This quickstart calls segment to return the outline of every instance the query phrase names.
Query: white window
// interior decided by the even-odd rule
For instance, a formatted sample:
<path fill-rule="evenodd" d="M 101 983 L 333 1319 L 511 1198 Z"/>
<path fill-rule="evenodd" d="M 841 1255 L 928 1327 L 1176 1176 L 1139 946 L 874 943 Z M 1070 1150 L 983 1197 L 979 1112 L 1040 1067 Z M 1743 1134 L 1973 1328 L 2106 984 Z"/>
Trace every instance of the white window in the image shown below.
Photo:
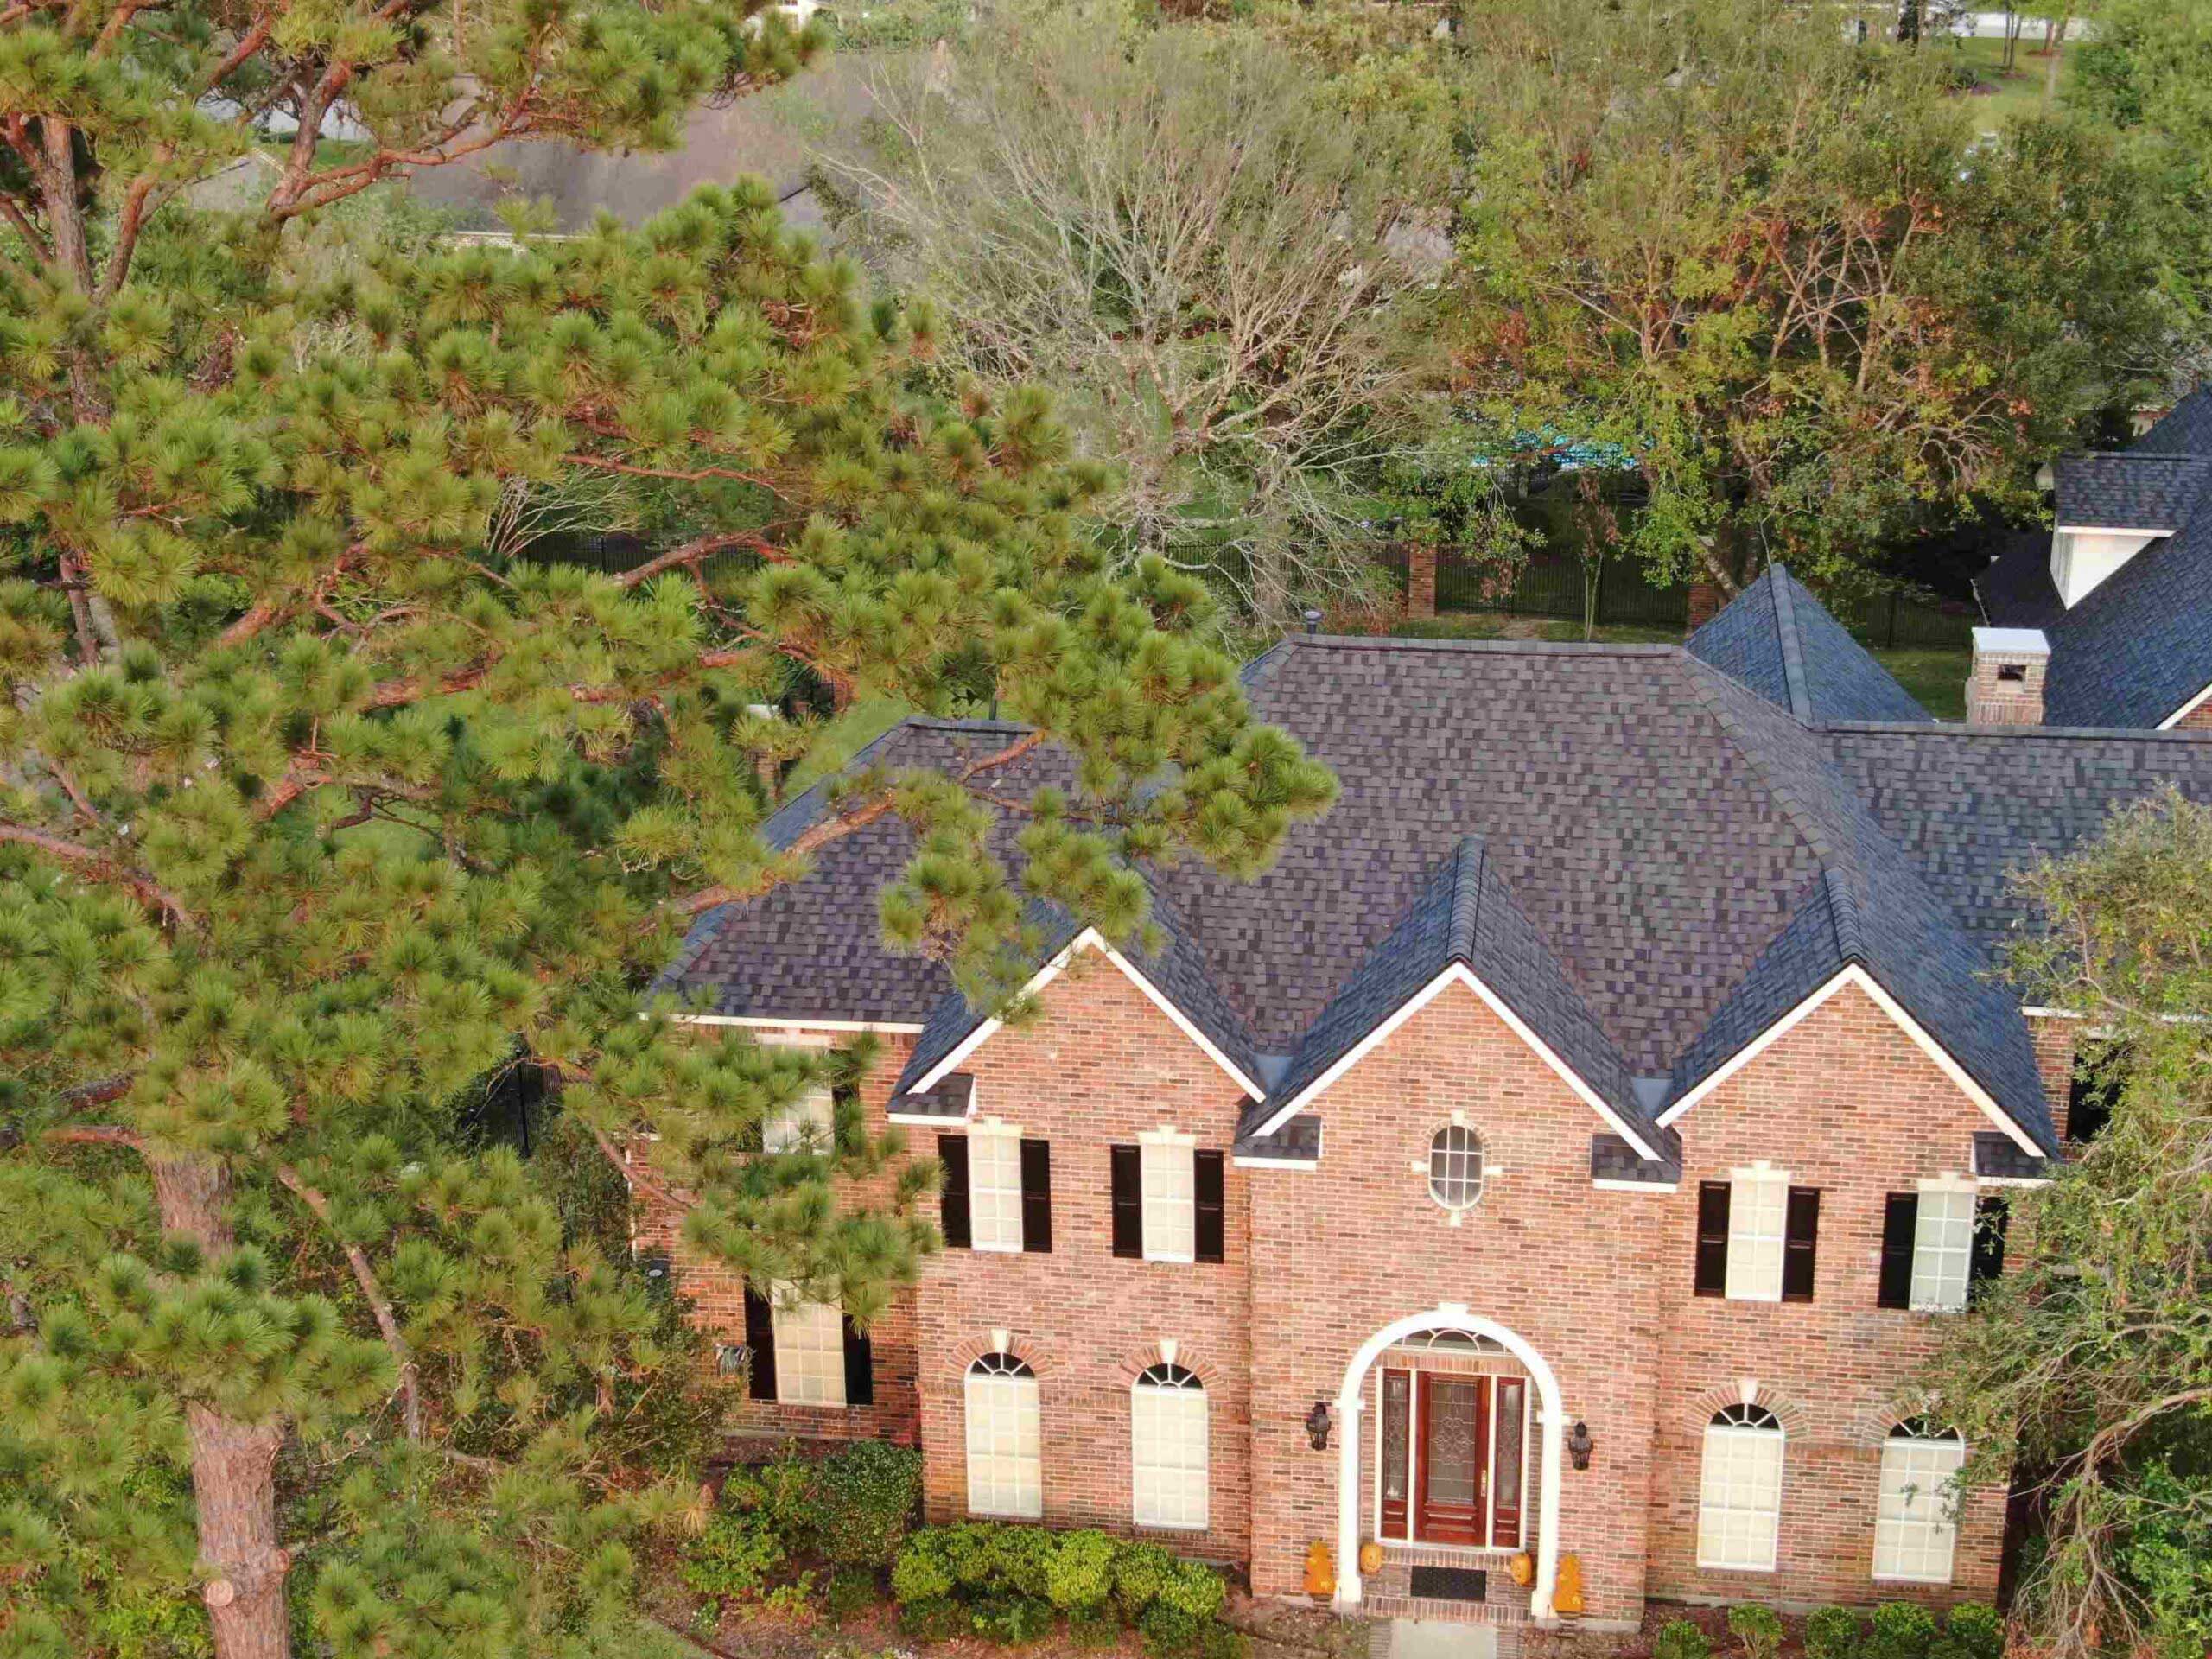
<path fill-rule="evenodd" d="M 972 1249 L 980 1251 L 1020 1252 L 1024 1245 L 1020 1138 L 1018 1129 L 1007 1126 L 979 1124 L 971 1131 L 969 1142 Z"/>
<path fill-rule="evenodd" d="M 1137 1527 L 1203 1530 L 1209 1525 L 1209 1425 L 1207 1397 L 1197 1376 L 1178 1365 L 1164 1362 L 1145 1370 L 1132 1389 L 1133 1519 Z"/>
<path fill-rule="evenodd" d="M 1778 1302 L 1782 1298 L 1789 1178 L 1786 1172 L 1764 1170 L 1736 1176 L 1732 1182 L 1729 1216 L 1729 1239 L 1725 1295 L 1730 1299 Z"/>
<path fill-rule="evenodd" d="M 1193 1147 L 1187 1137 L 1173 1140 L 1147 1140 L 1141 1143 L 1142 1245 L 1144 1259 L 1188 1262 L 1195 1258 L 1195 1178 Z"/>
<path fill-rule="evenodd" d="M 1957 1311 L 1967 1306 L 1975 1219 L 1975 1193 L 1968 1186 L 1923 1186 L 1918 1194 L 1910 1306 L 1922 1311 Z"/>
<path fill-rule="evenodd" d="M 834 1107 L 831 1091 L 827 1087 L 810 1089 L 788 1106 L 772 1114 L 762 1122 L 763 1150 L 770 1154 L 799 1151 L 828 1154 L 834 1146 Z"/>
<path fill-rule="evenodd" d="M 1705 1432 L 1698 1540 L 1698 1565 L 1702 1567 L 1771 1572 L 1776 1567 L 1785 1438 L 1778 1421 L 1763 1407 L 1738 1405 L 1716 1412 Z"/>
<path fill-rule="evenodd" d="M 969 1510 L 971 1514 L 1033 1520 L 1042 1518 L 1040 1411 L 1037 1382 L 1028 1364 L 1008 1354 L 999 1352 L 982 1356 L 971 1365 L 965 1378 L 966 1452 Z"/>
<path fill-rule="evenodd" d="M 802 1301 L 786 1301 L 790 1287 L 783 1286 L 775 1295 L 772 1314 L 775 1351 L 776 1398 L 788 1403 L 842 1405 L 846 1403 L 843 1332 L 840 1310 L 833 1306 Z"/>
<path fill-rule="evenodd" d="M 1954 1431 L 1939 1431 L 1923 1422 L 1911 1422 L 1893 1428 L 1882 1451 L 1872 1577 L 1877 1580 L 1948 1585 L 1951 1580 L 1956 1532 L 1956 1475 L 1965 1460 L 1965 1443 Z"/>
<path fill-rule="evenodd" d="M 1446 1210 L 1458 1211 L 1471 1207 L 1482 1196 L 1484 1170 L 1483 1146 L 1475 1131 L 1457 1123 L 1439 1129 L 1432 1140 L 1428 1180 L 1431 1197 Z"/>

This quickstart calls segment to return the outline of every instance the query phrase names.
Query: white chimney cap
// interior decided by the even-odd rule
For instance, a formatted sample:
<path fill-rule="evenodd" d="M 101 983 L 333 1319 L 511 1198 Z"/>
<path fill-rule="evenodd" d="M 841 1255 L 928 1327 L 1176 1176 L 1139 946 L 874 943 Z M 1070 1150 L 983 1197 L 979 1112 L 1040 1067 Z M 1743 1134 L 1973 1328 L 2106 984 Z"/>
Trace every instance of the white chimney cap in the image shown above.
<path fill-rule="evenodd" d="M 1975 655 L 1992 654 L 2048 656 L 2050 649 L 2045 633 L 2041 629 L 1976 626 L 1973 631 L 1973 649 Z"/>

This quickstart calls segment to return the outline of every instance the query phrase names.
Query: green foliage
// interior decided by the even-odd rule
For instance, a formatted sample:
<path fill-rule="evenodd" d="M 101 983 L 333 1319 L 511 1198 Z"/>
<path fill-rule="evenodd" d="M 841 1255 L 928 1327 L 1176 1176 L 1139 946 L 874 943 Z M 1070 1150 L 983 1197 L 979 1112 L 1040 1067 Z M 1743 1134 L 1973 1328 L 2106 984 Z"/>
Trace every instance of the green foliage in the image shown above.
<path fill-rule="evenodd" d="M 1654 1659 L 1710 1659 L 1711 1642 L 1699 1627 L 1688 1620 L 1673 1620 L 1662 1625 L 1654 1639 Z"/>
<path fill-rule="evenodd" d="M 1195 1659 L 1200 1651 L 1205 1626 L 1198 1617 L 1162 1599 L 1147 1608 L 1137 1623 L 1144 1650 L 1150 1659 Z"/>
<path fill-rule="evenodd" d="M 1147 1542 L 1125 1542 L 1117 1548 L 1113 1568 L 1114 1599 L 1123 1618 L 1134 1624 L 1160 1598 L 1167 1584 L 1177 1575 L 1180 1564 L 1172 1553 L 1160 1546 Z"/>
<path fill-rule="evenodd" d="M 1052 1630 L 1057 1616 L 1050 1603 L 1039 1597 L 1017 1593 L 984 1598 L 974 1604 L 970 1615 L 971 1628 L 988 1639 L 1003 1645 L 1020 1646 L 1038 1640 Z"/>
<path fill-rule="evenodd" d="M 1080 1605 L 1067 1613 L 1067 1632 L 1071 1643 L 1078 1649 L 1090 1650 L 1111 1648 L 1120 1640 L 1121 1627 L 1109 1605 L 1103 1603 Z"/>
<path fill-rule="evenodd" d="M 1936 1637 L 1937 1625 L 1934 1614 L 1923 1605 L 1910 1603 L 1885 1603 L 1875 1608 L 1871 1619 L 1871 1633 L 1864 1650 L 1868 1659 L 1925 1659 Z"/>
<path fill-rule="evenodd" d="M 2005 1649 L 2005 1629 L 2003 1618 L 1993 1607 L 1985 1604 L 1967 1602 L 1955 1605 L 1945 1615 L 1945 1638 L 1969 1659 L 2001 1659 Z"/>
<path fill-rule="evenodd" d="M 891 1581 L 893 1598 L 902 1609 L 931 1605 L 950 1599 L 957 1583 L 941 1541 L 940 1529 L 926 1529 L 912 1536 L 901 1549 L 892 1570 Z"/>
<path fill-rule="evenodd" d="M 754 1599 L 764 1592 L 770 1580 L 785 1566 L 789 1555 L 777 1531 L 754 1514 L 724 1510 L 711 1515 L 699 1536 L 686 1545 L 680 1571 L 683 1582 L 695 1592 L 718 1599 Z"/>
<path fill-rule="evenodd" d="M 1212 1619 L 1219 1611 L 1226 1598 L 1226 1584 L 1219 1573 L 1201 1562 L 1179 1560 L 1173 1572 L 1162 1581 L 1158 1596 L 1159 1604 L 1169 1606 L 1202 1621 Z"/>
<path fill-rule="evenodd" d="M 832 1573 L 825 1588 L 825 1606 L 831 1621 L 841 1623 L 870 1610 L 879 1599 L 879 1586 L 875 1576 L 870 1572 L 848 1567 Z"/>
<path fill-rule="evenodd" d="M 1759 1604 L 1741 1604 L 1730 1608 L 1727 1617 L 1728 1630 L 1741 1643 L 1745 1659 L 1775 1659 L 1784 1640 L 1784 1630 L 1780 1616 L 1770 1608 Z"/>
<path fill-rule="evenodd" d="M 2212 1584 L 2212 1426 L 2199 1403 L 2212 1394 L 2212 1307 L 2202 1290 L 2212 1266 L 2212 1044 L 2205 1021 L 2212 995 L 2212 812 L 2166 792 L 2114 817 L 2098 840 L 2022 879 L 2023 893 L 2042 924 L 2014 946 L 2009 967 L 2026 1001 L 2069 1009 L 2109 1039 L 2087 1057 L 2113 1097 L 2110 1123 L 2045 1186 L 2017 1196 L 2013 1236 L 2032 1242 L 2012 1254 L 1974 1317 L 1948 1324 L 1929 1378 L 1941 1417 L 1967 1439 L 1967 1481 L 1994 1479 L 2018 1459 L 2050 1470 L 2044 1535 L 2025 1558 L 2015 1615 L 2025 1637 L 2073 1657 L 2082 1630 L 2094 1627 L 2162 1653 L 2201 1653 L 2207 1590 Z"/>
<path fill-rule="evenodd" d="M 899 1624 L 902 1633 L 918 1641 L 930 1643 L 948 1641 L 969 1632 L 971 1627 L 967 1611 L 958 1601 L 950 1596 L 899 1603 Z"/>
<path fill-rule="evenodd" d="M 874 1570 L 889 1567 L 898 1554 L 919 1497 L 920 1456 L 915 1450 L 874 1441 L 858 1441 L 817 1459 L 789 1452 L 766 1463 L 732 1472 L 723 1489 L 722 1504 L 750 1513 L 793 1554 L 818 1554 L 835 1567 Z"/>
<path fill-rule="evenodd" d="M 1858 1659 L 1862 1638 L 1862 1624 L 1859 1616 L 1851 1610 L 1836 1606 L 1823 1606 L 1814 1611 L 1807 1618 L 1804 1642 L 1808 1659 Z"/>
<path fill-rule="evenodd" d="M 1097 1530 L 1083 1529 L 1060 1534 L 1046 1575 L 1046 1593 L 1055 1607 L 1071 1615 L 1105 1608 L 1113 1590 L 1113 1575 L 1117 1546 L 1114 1539 Z"/>
<path fill-rule="evenodd" d="M 1250 1659 L 1254 1648 L 1253 1639 L 1247 1633 L 1216 1621 L 1205 1626 L 1200 1634 L 1200 1659 Z"/>

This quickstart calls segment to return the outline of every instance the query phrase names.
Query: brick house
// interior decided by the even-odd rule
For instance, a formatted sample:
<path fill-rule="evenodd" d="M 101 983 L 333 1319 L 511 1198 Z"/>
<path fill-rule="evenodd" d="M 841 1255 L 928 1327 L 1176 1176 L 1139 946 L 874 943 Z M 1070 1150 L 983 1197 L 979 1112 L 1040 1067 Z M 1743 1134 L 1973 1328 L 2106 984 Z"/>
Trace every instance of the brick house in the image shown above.
<path fill-rule="evenodd" d="M 2158 729 L 2212 727 L 2212 387 L 2194 391 L 2125 451 L 2061 456 L 2051 464 L 2056 521 L 2050 537 L 2021 537 L 1976 580 L 1976 596 L 1988 626 L 1976 630 L 1974 666 L 1967 685 L 1970 721 Z"/>
<path fill-rule="evenodd" d="M 1545 1620 L 1573 1555 L 1592 1623 L 1633 1622 L 1649 1597 L 1803 1603 L 1989 1598 L 1998 1576 L 2006 1494 L 1949 1487 L 1964 1446 L 1916 1410 L 1909 1382 L 1940 1328 L 2004 1262 L 2007 1192 L 2044 1179 L 2068 1139 L 2075 1022 L 2019 1003 L 1990 976 L 1993 948 L 2020 918 L 2009 873 L 2091 834 L 2110 809 L 2169 782 L 2212 798 L 2212 735 L 1937 725 L 1783 571 L 1775 570 L 1680 647 L 1294 637 L 1249 665 L 1248 695 L 1338 772 L 1341 799 L 1249 885 L 1185 866 L 1154 873 L 1155 934 L 1128 953 L 1064 920 L 1039 953 L 1030 1018 L 1007 1024 L 965 1003 L 938 966 L 880 948 L 873 896 L 910 849 L 905 830 L 881 820 L 824 848 L 807 880 L 702 918 L 664 979 L 707 1021 L 747 1026 L 771 1042 L 882 1041 L 863 1105 L 944 1163 L 943 1250 L 872 1332 L 678 1260 L 682 1286 L 751 1382 L 734 1432 L 918 1440 L 931 1516 L 1005 1516 L 1158 1537 L 1188 1554 L 1246 1565 L 1260 1595 L 1299 1593 L 1312 1544 L 1331 1547 L 1339 1606 Z M 1015 734 L 995 723 L 915 719 L 881 738 L 855 765 L 950 768 Z M 770 829 L 786 842 L 830 809 L 818 788 L 787 804 Z M 646 1205 L 640 1233 L 666 1244 L 671 1220 Z"/>

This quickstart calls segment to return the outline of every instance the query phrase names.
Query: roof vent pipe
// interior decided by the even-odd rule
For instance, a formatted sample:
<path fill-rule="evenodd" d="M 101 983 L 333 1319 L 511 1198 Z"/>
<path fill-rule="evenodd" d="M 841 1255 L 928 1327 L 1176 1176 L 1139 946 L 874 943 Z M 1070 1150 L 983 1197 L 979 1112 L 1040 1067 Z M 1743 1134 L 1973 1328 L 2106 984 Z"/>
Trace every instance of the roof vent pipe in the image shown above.
<path fill-rule="evenodd" d="M 1307 608 L 1302 613 L 1305 625 L 1305 632 L 1309 636 L 1318 635 L 1319 627 L 1324 613 L 1318 608 Z"/>

